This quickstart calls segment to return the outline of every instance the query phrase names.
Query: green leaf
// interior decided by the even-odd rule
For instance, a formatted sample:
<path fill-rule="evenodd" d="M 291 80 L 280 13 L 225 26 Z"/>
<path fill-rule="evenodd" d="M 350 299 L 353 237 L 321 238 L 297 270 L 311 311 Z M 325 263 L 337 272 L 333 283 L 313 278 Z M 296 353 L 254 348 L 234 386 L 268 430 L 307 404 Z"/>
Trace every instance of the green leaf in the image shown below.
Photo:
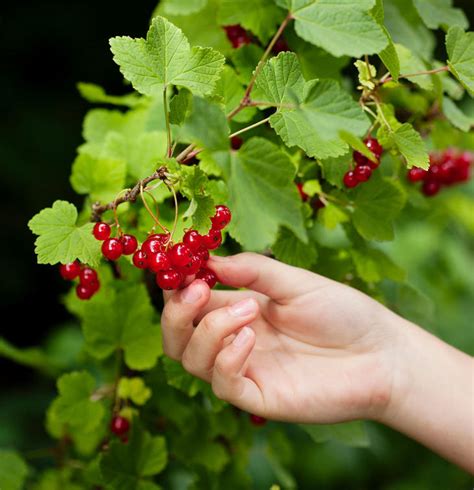
<path fill-rule="evenodd" d="M 134 377 L 130 378 L 121 378 L 118 385 L 117 389 L 117 393 L 119 397 L 126 400 L 130 399 L 134 404 L 142 406 L 149 400 L 152 395 L 151 389 L 146 386 L 144 380 L 139 377 Z"/>
<path fill-rule="evenodd" d="M 54 201 L 53 207 L 44 209 L 36 215 L 29 221 L 28 226 L 32 232 L 38 236 L 35 242 L 35 251 L 38 256 L 38 263 L 45 264 L 70 263 L 77 259 L 84 263 L 95 267 L 99 262 L 101 257 L 100 244 L 94 237 L 92 233 L 93 223 L 87 223 L 81 226 L 77 226 L 78 213 L 74 205 L 65 201 Z"/>
<path fill-rule="evenodd" d="M 379 282 L 385 279 L 390 279 L 397 282 L 403 282 L 406 278 L 405 271 L 392 261 L 393 260 L 381 250 L 367 247 L 365 247 L 361 250 L 355 249 L 351 249 L 351 254 L 356 270 L 358 276 L 367 283 Z"/>
<path fill-rule="evenodd" d="M 393 220 L 397 217 L 404 205 L 406 200 L 406 195 L 400 184 L 386 178 L 372 178 L 371 180 L 360 187 L 355 192 L 353 222 L 356 229 L 366 240 L 377 240 L 381 241 L 392 240 L 394 236 L 393 225 Z"/>
<path fill-rule="evenodd" d="M 0 490 L 22 490 L 24 487 L 25 481 L 29 471 L 27 465 L 17 452 L 10 450 L 0 449 Z"/>
<path fill-rule="evenodd" d="M 457 128 L 467 133 L 474 124 L 474 118 L 470 117 L 465 114 L 461 110 L 451 99 L 447 97 L 443 97 L 442 106 L 443 112 L 448 120 Z"/>
<path fill-rule="evenodd" d="M 453 74 L 468 91 L 474 97 L 474 32 L 464 32 L 459 26 L 454 26 L 449 29 L 446 38 L 446 48 L 448 53 L 449 59 L 448 63 L 450 70 Z"/>
<path fill-rule="evenodd" d="M 110 489 L 119 490 L 157 490 L 161 488 L 148 480 L 142 480 L 160 473 L 166 466 L 168 458 L 165 438 L 161 436 L 152 436 L 147 432 L 134 427 L 129 443 L 123 444 L 119 439 L 112 442 L 108 451 L 103 454 L 99 464 L 105 485 Z"/>
<path fill-rule="evenodd" d="M 55 371 L 57 367 L 41 349 L 37 348 L 28 348 L 20 349 L 13 345 L 1 336 L 0 339 L 0 357 L 6 358 L 16 363 L 50 373 Z"/>
<path fill-rule="evenodd" d="M 125 184 L 126 170 L 126 164 L 124 160 L 97 159 L 87 154 L 80 154 L 74 161 L 70 180 L 73 188 L 78 194 L 89 194 L 92 200 L 106 202 L 112 201 L 123 188 Z"/>
<path fill-rule="evenodd" d="M 102 422 L 105 412 L 104 408 L 100 402 L 90 400 L 95 388 L 95 380 L 89 373 L 84 371 L 65 374 L 59 378 L 57 384 L 59 393 L 58 397 L 53 401 L 56 416 L 61 423 L 66 425 L 73 430 L 78 429 L 84 432 L 94 432 Z"/>
<path fill-rule="evenodd" d="M 196 396 L 199 393 L 206 390 L 207 383 L 198 378 L 193 376 L 186 371 L 184 369 L 180 363 L 167 357 L 163 357 L 162 361 L 168 384 L 192 397 Z"/>
<path fill-rule="evenodd" d="M 364 423 L 359 421 L 358 421 L 327 425 L 313 425 L 299 424 L 299 427 L 309 434 L 312 439 L 317 443 L 320 443 L 333 440 L 343 443 L 345 445 L 353 447 L 366 447 L 370 446 L 370 441 Z"/>
<path fill-rule="evenodd" d="M 427 68 L 423 61 L 415 54 L 411 50 L 400 44 L 396 44 L 395 47 L 400 63 L 400 70 L 404 77 L 421 88 L 427 90 L 433 90 L 434 87 L 431 75 L 420 75 L 412 77 L 406 77 L 406 74 L 416 73 L 426 71 Z"/>
<path fill-rule="evenodd" d="M 182 125 L 191 109 L 192 103 L 192 94 L 188 90 L 183 88 L 179 92 L 179 93 L 172 98 L 170 102 L 170 123 L 177 125 Z"/>
<path fill-rule="evenodd" d="M 349 217 L 347 213 L 340 207 L 331 203 L 327 203 L 318 213 L 318 219 L 325 228 L 332 230 L 336 228 L 340 224 L 349 221 Z"/>
<path fill-rule="evenodd" d="M 91 83 L 80 82 L 76 85 L 81 96 L 88 101 L 94 103 L 101 103 L 121 106 L 134 107 L 141 103 L 141 99 L 137 94 L 133 93 L 117 96 L 108 95 L 101 86 Z"/>
<path fill-rule="evenodd" d="M 383 30 L 368 11 L 373 7 L 374 1 L 370 0 L 344 0 L 336 2 L 329 0 L 292 0 L 291 16 L 295 19 L 295 29 L 297 34 L 304 39 L 324 49 L 335 56 L 347 55 L 355 57 L 359 57 L 365 54 L 371 54 L 380 52 L 386 47 L 388 40 Z"/>
<path fill-rule="evenodd" d="M 361 139 L 346 131 L 344 130 L 339 132 L 339 136 L 355 150 L 367 157 L 370 161 L 377 162 L 377 157 L 369 149 L 363 142 Z"/>
<path fill-rule="evenodd" d="M 463 11 L 460 9 L 452 7 L 452 0 L 414 0 L 414 5 L 426 26 L 431 29 L 436 29 L 440 27 L 446 28 L 451 26 L 456 25 L 464 29 L 468 29 L 468 21 Z"/>
<path fill-rule="evenodd" d="M 203 195 L 193 197 L 187 210 L 183 216 L 184 219 L 192 218 L 192 228 L 202 234 L 206 234 L 209 230 L 211 226 L 210 217 L 215 213 L 215 204 L 214 199 L 210 196 Z"/>
<path fill-rule="evenodd" d="M 277 146 L 262 138 L 252 138 L 245 143 L 239 151 L 232 156 L 230 177 L 228 181 L 230 208 L 234 214 L 229 230 L 230 234 L 246 248 L 250 250 L 262 250 L 272 244 L 276 239 L 279 227 L 283 225 L 290 229 L 303 242 L 307 241 L 306 233 L 303 223 L 300 199 L 294 181 L 296 170 L 288 156 L 280 150 Z"/>
<path fill-rule="evenodd" d="M 201 11 L 207 4 L 207 0 L 162 0 L 160 4 L 163 14 L 168 15 L 185 15 L 194 14 Z"/>
<path fill-rule="evenodd" d="M 353 163 L 352 152 L 346 152 L 345 154 L 336 158 L 329 158 L 323 159 L 318 161 L 322 169 L 323 176 L 326 181 L 335 186 L 339 188 L 343 188 L 343 177 L 346 172 L 350 169 Z"/>
<path fill-rule="evenodd" d="M 131 285 L 118 291 L 110 290 L 105 294 L 93 298 L 84 308 L 84 314 L 83 329 L 88 352 L 99 359 L 108 358 L 116 349 L 123 349 L 126 364 L 132 369 L 139 370 L 149 369 L 155 365 L 157 358 L 162 352 L 160 332 L 157 325 L 153 323 L 153 310 L 148 293 L 144 285 Z"/>
<path fill-rule="evenodd" d="M 111 49 L 114 55 L 114 60 L 119 66 L 124 77 L 129 80 L 137 91 L 146 95 L 156 95 L 161 93 L 163 89 L 171 84 L 188 88 L 195 94 L 204 95 L 211 93 L 218 78 L 224 62 L 224 57 L 212 48 L 190 47 L 189 43 L 181 30 L 162 17 L 155 17 L 147 34 L 147 39 L 133 39 L 129 37 L 117 37 L 110 39 Z"/>
<path fill-rule="evenodd" d="M 306 244 L 300 240 L 289 230 L 285 227 L 282 227 L 278 236 L 277 241 L 273 244 L 272 249 L 274 255 L 278 260 L 297 267 L 310 268 L 317 261 L 317 250 L 314 244 L 310 242 Z"/>
<path fill-rule="evenodd" d="M 358 79 L 360 85 L 372 91 L 375 87 L 374 79 L 376 76 L 376 69 L 373 65 L 369 64 L 364 61 L 360 60 L 356 60 L 354 63 L 358 71 Z"/>
<path fill-rule="evenodd" d="M 276 31 L 277 27 L 283 20 L 285 16 L 284 12 L 276 6 L 274 2 L 270 0 L 221 0 L 218 15 L 218 22 L 222 25 L 230 25 L 239 24 L 253 33 L 258 37 L 263 44 L 267 43 Z"/>

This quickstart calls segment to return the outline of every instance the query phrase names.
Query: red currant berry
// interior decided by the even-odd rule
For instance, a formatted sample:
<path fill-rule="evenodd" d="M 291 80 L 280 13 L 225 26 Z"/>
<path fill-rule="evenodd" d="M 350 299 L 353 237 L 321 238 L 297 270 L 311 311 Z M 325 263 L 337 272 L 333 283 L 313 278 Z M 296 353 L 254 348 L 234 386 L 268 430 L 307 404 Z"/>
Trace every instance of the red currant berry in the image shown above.
<path fill-rule="evenodd" d="M 430 197 L 436 195 L 439 191 L 441 187 L 441 184 L 437 181 L 431 180 L 427 180 L 423 183 L 422 190 L 423 194 L 428 197 Z"/>
<path fill-rule="evenodd" d="M 136 250 L 138 246 L 138 243 L 136 237 L 132 235 L 128 234 L 123 234 L 120 238 L 123 248 L 123 254 L 125 255 L 129 255 L 133 254 Z"/>
<path fill-rule="evenodd" d="M 233 136 L 231 139 L 231 146 L 233 150 L 239 150 L 243 143 L 243 139 L 238 136 Z"/>
<path fill-rule="evenodd" d="M 66 264 L 61 264 L 59 268 L 60 273 L 63 279 L 68 280 L 72 280 L 76 278 L 80 274 L 81 270 L 81 268 L 79 263 L 77 260 L 73 262 Z"/>
<path fill-rule="evenodd" d="M 250 44 L 251 40 L 248 35 L 246 30 L 239 25 L 230 25 L 228 26 L 224 26 L 224 30 L 225 30 L 228 38 L 234 48 L 238 48 L 246 44 Z"/>
<path fill-rule="evenodd" d="M 208 261 L 210 256 L 209 251 L 207 248 L 201 247 L 201 248 L 194 252 L 194 255 L 200 258 L 202 263 L 204 263 Z"/>
<path fill-rule="evenodd" d="M 370 161 L 366 156 L 361 153 L 357 151 L 354 151 L 353 154 L 353 158 L 357 165 L 369 165 L 369 161 Z"/>
<path fill-rule="evenodd" d="M 81 271 L 79 275 L 80 283 L 81 285 L 86 286 L 91 286 L 96 284 L 98 280 L 98 276 L 96 271 L 93 269 L 89 267 L 84 267 Z"/>
<path fill-rule="evenodd" d="M 407 175 L 407 179 L 411 182 L 416 182 L 421 181 L 425 179 L 427 175 L 427 171 L 423 169 L 417 167 L 413 167 L 408 171 Z"/>
<path fill-rule="evenodd" d="M 165 271 L 159 271 L 156 276 L 156 282 L 158 286 L 164 290 L 174 290 L 179 288 L 182 283 L 183 278 L 182 274 L 178 271 L 174 269 L 169 269 Z"/>
<path fill-rule="evenodd" d="M 470 178 L 470 166 L 459 166 L 456 168 L 456 172 L 454 182 L 465 182 L 469 180 Z"/>
<path fill-rule="evenodd" d="M 221 245 L 222 241 L 222 235 L 220 231 L 219 230 L 211 229 L 208 234 L 204 235 L 202 238 L 202 242 L 203 246 L 209 250 L 213 250 L 218 248 Z"/>
<path fill-rule="evenodd" d="M 137 268 L 142 269 L 146 269 L 148 266 L 148 261 L 146 253 L 139 249 L 134 254 L 132 259 L 133 263 Z"/>
<path fill-rule="evenodd" d="M 168 233 L 159 233 L 155 234 L 152 234 L 147 237 L 147 240 L 153 239 L 157 239 L 158 240 L 164 245 L 166 245 L 170 240 L 170 234 Z"/>
<path fill-rule="evenodd" d="M 372 168 L 368 165 L 360 165 L 355 168 L 354 173 L 354 174 L 358 182 L 365 182 L 369 180 L 372 174 Z"/>
<path fill-rule="evenodd" d="M 318 197 L 316 197 L 311 203 L 312 206 L 315 211 L 317 211 L 325 207 L 325 203 Z"/>
<path fill-rule="evenodd" d="M 305 202 L 309 199 L 309 195 L 303 191 L 303 183 L 299 182 L 295 184 L 297 185 L 296 186 L 298 191 L 301 199 L 304 203 Z"/>
<path fill-rule="evenodd" d="M 266 424 L 267 420 L 266 418 L 257 415 L 251 414 L 250 413 L 249 418 L 251 423 L 256 426 L 262 426 Z"/>
<path fill-rule="evenodd" d="M 196 275 L 196 279 L 198 279 L 202 280 L 208 284 L 209 288 L 213 288 L 217 282 L 217 277 L 215 273 L 211 270 L 206 268 L 203 268 L 198 271 Z"/>
<path fill-rule="evenodd" d="M 91 298 L 97 290 L 87 285 L 78 284 L 76 287 L 76 294 L 79 299 L 83 300 L 87 300 Z"/>
<path fill-rule="evenodd" d="M 369 137 L 364 140 L 365 144 L 370 151 L 379 159 L 383 151 L 383 148 L 378 141 L 378 140 L 372 137 Z"/>
<path fill-rule="evenodd" d="M 118 436 L 124 436 L 129 431 L 130 427 L 130 422 L 124 417 L 117 415 L 112 418 L 112 419 L 110 427 L 111 432 Z"/>
<path fill-rule="evenodd" d="M 192 251 L 198 250 L 201 247 L 202 243 L 202 237 L 197 231 L 193 230 L 188 230 L 184 235 L 183 239 L 183 243 L 189 247 Z"/>
<path fill-rule="evenodd" d="M 275 43 L 272 49 L 273 54 L 277 55 L 281 52 L 287 51 L 291 51 L 286 40 L 282 37 L 280 37 Z"/>
<path fill-rule="evenodd" d="M 447 161 L 456 159 L 458 152 L 453 148 L 447 148 L 442 154 L 438 154 L 434 153 L 430 154 L 430 162 L 433 163 L 442 163 L 447 162 Z"/>
<path fill-rule="evenodd" d="M 360 183 L 355 175 L 354 171 L 349 171 L 344 175 L 343 180 L 344 185 L 348 188 L 353 188 L 355 187 Z"/>
<path fill-rule="evenodd" d="M 187 266 L 191 262 L 193 255 L 192 251 L 188 246 L 183 243 L 179 243 L 174 245 L 171 249 L 169 253 L 169 257 L 171 262 L 174 266 L 179 268 Z"/>
<path fill-rule="evenodd" d="M 212 225 L 212 229 L 217 230 L 221 230 L 225 228 L 229 224 L 231 220 L 231 213 L 228 207 L 223 205 L 217 205 L 215 215 L 211 219 Z"/>
<path fill-rule="evenodd" d="M 184 267 L 179 268 L 179 270 L 183 275 L 188 276 L 196 274 L 200 269 L 202 264 L 202 262 L 201 258 L 197 255 L 193 255 L 191 262 L 190 262 Z"/>
<path fill-rule="evenodd" d="M 473 155 L 469 152 L 465 151 L 467 152 L 464 152 L 456 158 L 456 162 L 458 165 L 465 166 L 470 166 L 473 162 Z"/>
<path fill-rule="evenodd" d="M 102 222 L 96 222 L 93 229 L 93 234 L 96 239 L 101 241 L 105 240 L 110 237 L 111 231 L 111 230 L 110 226 L 106 223 Z"/>
<path fill-rule="evenodd" d="M 152 271 L 156 273 L 161 270 L 169 270 L 172 266 L 170 259 L 167 253 L 163 252 L 159 252 L 150 256 L 148 260 L 148 266 Z"/>
<path fill-rule="evenodd" d="M 109 260 L 114 261 L 118 259 L 122 255 L 123 251 L 123 246 L 119 239 L 115 238 L 108 238 L 103 242 L 102 247 L 102 252 L 105 257 Z"/>
<path fill-rule="evenodd" d="M 165 250 L 165 246 L 163 245 L 163 241 L 162 239 L 155 236 L 153 236 L 146 239 L 141 248 L 144 253 L 148 256 L 150 257 L 155 254 L 159 252 L 164 252 Z"/>
<path fill-rule="evenodd" d="M 439 181 L 444 184 L 449 185 L 453 183 L 457 180 L 457 167 L 453 160 L 449 160 L 439 165 L 439 169 L 438 173 Z"/>

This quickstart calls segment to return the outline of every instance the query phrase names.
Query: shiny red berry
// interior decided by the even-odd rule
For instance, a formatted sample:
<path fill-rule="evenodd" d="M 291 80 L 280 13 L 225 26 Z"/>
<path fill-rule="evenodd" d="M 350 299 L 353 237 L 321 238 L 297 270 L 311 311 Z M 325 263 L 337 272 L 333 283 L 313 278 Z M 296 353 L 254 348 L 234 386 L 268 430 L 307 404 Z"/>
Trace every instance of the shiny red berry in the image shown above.
<path fill-rule="evenodd" d="M 164 290 L 174 290 L 179 288 L 182 283 L 183 279 L 183 275 L 178 271 L 174 269 L 169 269 L 165 271 L 159 271 L 156 276 L 156 282 L 158 286 Z"/>
<path fill-rule="evenodd" d="M 103 242 L 102 247 L 102 252 L 105 257 L 109 260 L 114 261 L 118 259 L 122 255 L 123 251 L 123 246 L 119 239 L 115 238 L 108 238 Z"/>
<path fill-rule="evenodd" d="M 370 151 L 379 159 L 383 151 L 383 148 L 378 141 L 378 140 L 372 137 L 369 137 L 364 140 L 365 144 Z"/>
<path fill-rule="evenodd" d="M 229 224 L 231 220 L 231 213 L 228 207 L 224 205 L 217 205 L 215 215 L 211 218 L 212 226 L 213 230 L 221 230 Z"/>
<path fill-rule="evenodd" d="M 63 279 L 68 280 L 72 280 L 76 278 L 80 274 L 81 270 L 80 264 L 76 259 L 76 261 L 66 264 L 61 264 L 59 268 L 60 273 Z"/>
<path fill-rule="evenodd" d="M 165 245 L 169 242 L 170 238 L 170 234 L 168 233 L 155 233 L 157 234 L 152 234 L 147 237 L 147 240 L 153 239 L 157 239 L 161 243 L 164 245 Z"/>
<path fill-rule="evenodd" d="M 291 51 L 287 42 L 283 37 L 280 37 L 275 43 L 272 49 L 273 54 L 278 55 L 280 52 Z"/>
<path fill-rule="evenodd" d="M 407 175 L 407 179 L 411 182 L 417 182 L 421 181 L 425 179 L 427 175 L 427 171 L 423 169 L 417 167 L 413 167 L 408 171 Z"/>
<path fill-rule="evenodd" d="M 213 288 L 217 282 L 217 277 L 215 273 L 211 270 L 206 268 L 203 268 L 198 271 L 196 275 L 196 279 L 198 279 L 202 280 L 208 284 L 209 288 Z"/>
<path fill-rule="evenodd" d="M 473 154 L 469 152 L 465 151 L 467 152 L 464 152 L 455 159 L 456 163 L 462 166 L 470 166 L 473 162 Z"/>
<path fill-rule="evenodd" d="M 361 153 L 357 151 L 354 151 L 353 154 L 353 158 L 357 165 L 367 165 L 369 164 L 369 160 L 366 156 Z"/>
<path fill-rule="evenodd" d="M 187 276 L 196 274 L 200 269 L 202 265 L 202 261 L 200 257 L 197 255 L 193 255 L 191 262 L 189 263 L 184 267 L 179 268 L 179 270 L 183 275 Z"/>
<path fill-rule="evenodd" d="M 123 248 L 123 254 L 125 255 L 129 255 L 133 254 L 136 250 L 138 246 L 138 243 L 136 237 L 132 235 L 128 234 L 123 234 L 120 238 Z"/>
<path fill-rule="evenodd" d="M 422 190 L 423 194 L 428 197 L 430 197 L 436 195 L 439 191 L 441 187 L 441 184 L 437 181 L 431 180 L 427 180 L 423 183 Z"/>
<path fill-rule="evenodd" d="M 101 241 L 105 240 L 110 237 L 111 231 L 111 230 L 110 226 L 106 223 L 102 222 L 96 222 L 93 229 L 93 234 L 96 239 Z"/>
<path fill-rule="evenodd" d="M 449 185 L 453 183 L 457 180 L 457 167 L 453 160 L 449 160 L 439 165 L 439 169 L 438 173 L 439 181 L 444 184 Z"/>
<path fill-rule="evenodd" d="M 110 427 L 111 432 L 118 436 L 123 436 L 129 431 L 130 427 L 130 422 L 124 417 L 117 415 L 112 418 L 112 419 Z"/>
<path fill-rule="evenodd" d="M 231 146 L 233 150 L 239 150 L 243 143 L 243 139 L 241 137 L 237 136 L 233 136 L 231 139 Z"/>
<path fill-rule="evenodd" d="M 208 260 L 210 256 L 209 251 L 207 248 L 202 247 L 193 253 L 195 254 L 194 255 L 200 258 L 203 264 Z"/>
<path fill-rule="evenodd" d="M 344 175 L 343 180 L 344 185 L 348 188 L 353 188 L 355 187 L 360 183 L 355 175 L 354 171 L 349 171 Z"/>
<path fill-rule="evenodd" d="M 222 235 L 220 231 L 219 230 L 211 229 L 208 234 L 204 235 L 203 234 L 202 241 L 203 247 L 207 248 L 208 250 L 212 250 L 216 249 L 221 245 L 222 241 Z"/>
<path fill-rule="evenodd" d="M 250 413 L 249 418 L 251 423 L 256 426 L 262 426 L 266 424 L 267 420 L 266 418 L 257 415 L 251 414 Z"/>
<path fill-rule="evenodd" d="M 301 199 L 304 203 L 305 202 L 309 199 L 309 195 L 303 191 L 303 183 L 299 182 L 297 182 L 296 185 L 298 191 Z"/>
<path fill-rule="evenodd" d="M 89 286 L 96 287 L 96 285 L 98 281 L 98 276 L 97 272 L 93 269 L 89 267 L 86 267 L 81 270 L 80 275 L 79 273 L 80 284 L 84 286 Z"/>
<path fill-rule="evenodd" d="M 92 287 L 86 285 L 78 284 L 76 287 L 76 294 L 79 299 L 83 300 L 87 300 L 91 298 L 93 296 L 97 289 L 95 289 Z"/>
<path fill-rule="evenodd" d="M 442 182 L 441 171 L 441 165 L 439 164 L 431 164 L 428 170 L 428 174 L 427 178 L 432 181 L 437 181 Z"/>
<path fill-rule="evenodd" d="M 148 256 L 150 257 L 155 254 L 159 252 L 165 252 L 165 247 L 162 239 L 155 236 L 148 237 L 143 243 L 141 247 L 142 251 Z"/>
<path fill-rule="evenodd" d="M 250 44 L 251 40 L 247 33 L 248 32 L 239 25 L 230 25 L 228 26 L 224 26 L 224 30 L 225 30 L 228 38 L 234 48 L 238 48 L 246 44 Z"/>
<path fill-rule="evenodd" d="M 187 230 L 183 237 L 183 243 L 189 247 L 192 251 L 198 250 L 201 247 L 202 243 L 202 237 L 197 231 L 193 230 Z"/>
<path fill-rule="evenodd" d="M 148 260 L 148 266 L 152 271 L 156 273 L 161 270 L 169 270 L 172 266 L 170 259 L 167 253 L 163 252 L 159 252 L 150 256 Z"/>
<path fill-rule="evenodd" d="M 369 180 L 372 174 L 372 168 L 368 165 L 361 165 L 356 167 L 354 171 L 354 174 L 358 182 L 365 182 Z"/>
<path fill-rule="evenodd" d="M 140 249 L 134 253 L 132 260 L 136 268 L 142 269 L 146 269 L 148 267 L 148 263 L 147 254 Z"/>
<path fill-rule="evenodd" d="M 173 246 L 169 252 L 169 257 L 173 266 L 179 267 L 184 267 L 190 263 L 192 259 L 193 255 L 192 251 L 186 244 L 182 243 L 178 243 Z"/>

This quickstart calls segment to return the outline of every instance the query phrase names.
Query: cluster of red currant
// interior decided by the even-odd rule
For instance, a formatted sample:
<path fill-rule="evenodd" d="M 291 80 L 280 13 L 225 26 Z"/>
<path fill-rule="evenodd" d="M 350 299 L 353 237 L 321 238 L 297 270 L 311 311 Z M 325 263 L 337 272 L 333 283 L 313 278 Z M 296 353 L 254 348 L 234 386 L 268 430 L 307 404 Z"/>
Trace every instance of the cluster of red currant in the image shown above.
<path fill-rule="evenodd" d="M 430 165 L 429 170 L 424 170 L 418 167 L 414 167 L 408 171 L 407 176 L 408 180 L 413 183 L 419 182 L 423 182 L 421 189 L 422 193 L 428 197 L 436 195 L 440 190 L 442 186 L 450 186 L 454 184 L 468 181 L 470 177 L 470 168 L 473 162 L 473 155 L 468 152 L 461 153 L 451 148 L 444 151 L 430 154 Z"/>
<path fill-rule="evenodd" d="M 79 277 L 79 282 L 76 288 L 76 294 L 80 299 L 85 300 L 89 299 L 99 290 L 100 286 L 97 271 L 87 266 L 83 266 L 77 260 L 67 264 L 61 264 L 59 269 L 62 277 L 66 280 L 73 280 Z"/>
<path fill-rule="evenodd" d="M 209 258 L 209 250 L 217 249 L 221 245 L 222 239 L 221 230 L 225 228 L 231 220 L 231 212 L 225 205 L 217 205 L 215 214 L 211 219 L 212 227 L 206 235 L 200 235 L 196 230 L 188 230 L 184 235 L 182 242 L 173 244 L 169 233 L 150 234 L 138 250 L 138 241 L 133 235 L 122 235 L 118 238 L 110 238 L 110 226 L 102 222 L 96 223 L 93 231 L 96 238 L 104 241 L 102 247 L 102 253 L 109 260 L 116 260 L 123 254 L 128 255 L 133 254 L 132 262 L 138 269 L 148 269 L 156 274 L 156 283 L 161 289 L 170 290 L 177 289 L 183 285 L 186 277 L 194 275 L 198 279 L 205 281 L 212 289 L 218 280 L 215 273 L 206 267 L 206 263 Z"/>
<path fill-rule="evenodd" d="M 128 443 L 128 433 L 130 429 L 130 423 L 128 419 L 119 415 L 114 415 L 111 421 L 110 427 L 110 431 L 121 439 L 123 443 Z"/>
<path fill-rule="evenodd" d="M 237 24 L 235 25 L 229 25 L 223 27 L 226 32 L 227 36 L 233 47 L 237 49 L 244 45 L 251 44 L 252 40 L 248 32 L 243 28 Z"/>
<path fill-rule="evenodd" d="M 370 160 L 360 152 L 354 151 L 353 156 L 356 165 L 354 169 L 345 173 L 343 180 L 344 185 L 348 188 L 353 188 L 360 184 L 369 180 L 374 169 L 378 167 L 380 163 L 380 159 L 383 149 L 378 140 L 372 137 L 368 137 L 363 141 L 367 147 L 376 157 L 376 163 Z"/>

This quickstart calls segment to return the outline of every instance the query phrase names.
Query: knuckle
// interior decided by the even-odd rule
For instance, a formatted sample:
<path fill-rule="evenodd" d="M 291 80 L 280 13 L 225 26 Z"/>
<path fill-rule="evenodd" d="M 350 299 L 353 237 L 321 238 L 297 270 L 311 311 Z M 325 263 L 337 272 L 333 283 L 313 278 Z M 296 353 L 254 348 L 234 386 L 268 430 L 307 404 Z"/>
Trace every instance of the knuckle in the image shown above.
<path fill-rule="evenodd" d="M 227 398 L 227 391 L 224 387 L 222 383 L 216 383 L 213 379 L 212 384 L 212 389 L 216 397 L 222 400 L 226 400 Z"/>
<path fill-rule="evenodd" d="M 219 319 L 220 315 L 213 312 L 205 316 L 201 322 L 200 327 L 201 333 L 208 339 L 213 339 L 218 337 L 217 331 L 221 322 Z"/>
<path fill-rule="evenodd" d="M 189 351 L 185 350 L 182 355 L 181 360 L 181 362 L 185 370 L 191 374 L 195 375 L 196 373 L 195 366 L 192 357 L 189 352 Z"/>
<path fill-rule="evenodd" d="M 228 377 L 231 370 L 232 363 L 231 359 L 230 359 L 225 356 L 221 354 L 221 355 L 217 357 L 214 367 L 214 371 L 219 377 L 224 378 Z"/>

